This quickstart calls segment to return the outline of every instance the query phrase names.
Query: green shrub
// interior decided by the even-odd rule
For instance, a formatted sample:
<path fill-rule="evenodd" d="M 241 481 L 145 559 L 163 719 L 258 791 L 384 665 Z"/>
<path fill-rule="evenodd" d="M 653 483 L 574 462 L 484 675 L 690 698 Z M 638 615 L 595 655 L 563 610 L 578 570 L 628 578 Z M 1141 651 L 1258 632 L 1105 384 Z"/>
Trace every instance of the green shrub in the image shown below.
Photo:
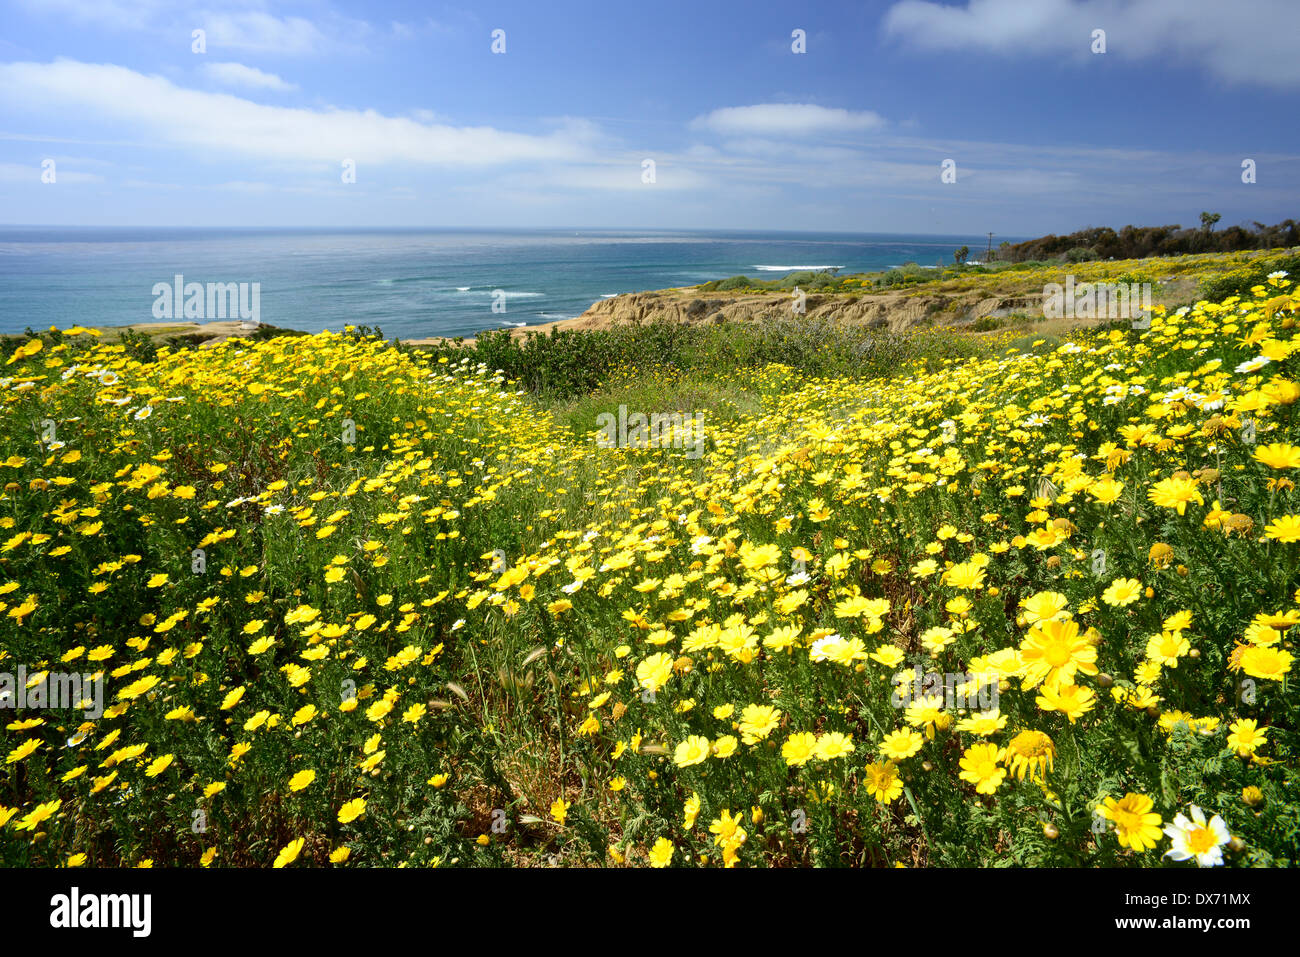
<path fill-rule="evenodd" d="M 1219 301 L 1233 295 L 1249 298 L 1251 287 L 1265 283 L 1269 274 L 1283 270 L 1293 277 L 1300 273 L 1300 255 L 1288 255 L 1267 257 L 1255 260 L 1237 269 L 1201 280 L 1198 296 L 1213 301 Z"/>

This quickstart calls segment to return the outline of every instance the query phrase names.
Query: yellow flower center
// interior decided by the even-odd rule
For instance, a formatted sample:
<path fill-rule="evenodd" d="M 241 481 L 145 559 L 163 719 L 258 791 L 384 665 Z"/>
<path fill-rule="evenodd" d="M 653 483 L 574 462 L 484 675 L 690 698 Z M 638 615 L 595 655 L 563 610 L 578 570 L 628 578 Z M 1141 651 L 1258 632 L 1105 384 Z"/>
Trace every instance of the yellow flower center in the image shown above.
<path fill-rule="evenodd" d="M 1215 846 L 1216 842 L 1213 832 L 1207 828 L 1197 826 L 1189 833 L 1187 841 L 1189 850 L 1194 854 L 1199 855 L 1205 853 Z"/>
<path fill-rule="evenodd" d="M 1053 667 L 1060 668 L 1069 663 L 1072 657 L 1072 649 L 1070 644 L 1060 640 L 1056 640 L 1044 646 L 1043 655 L 1044 660 Z"/>

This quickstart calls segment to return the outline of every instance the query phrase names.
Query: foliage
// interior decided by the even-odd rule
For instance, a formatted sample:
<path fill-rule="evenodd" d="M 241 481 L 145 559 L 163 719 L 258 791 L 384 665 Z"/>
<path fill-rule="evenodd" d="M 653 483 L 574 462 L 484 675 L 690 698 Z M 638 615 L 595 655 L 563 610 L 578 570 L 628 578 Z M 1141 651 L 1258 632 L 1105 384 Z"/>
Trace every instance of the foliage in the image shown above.
<path fill-rule="evenodd" d="M 618 336 L 510 344 L 490 338 L 479 356 L 400 353 L 373 336 L 316 335 L 139 356 L 73 328 L 55 344 L 30 336 L 10 351 L 0 383 L 0 672 L 100 674 L 105 684 L 103 715 L 28 707 L 9 712 L 0 778 L 0 863 L 8 865 L 619 865 L 1196 866 L 1167 856 L 1188 843 L 1204 864 L 1291 866 L 1300 854 L 1294 637 L 1300 614 L 1295 295 L 1289 278 L 1275 275 L 1247 300 L 1154 314 L 1149 330 L 1107 329 L 994 355 L 926 333 L 918 347 L 875 338 L 859 361 L 882 375 L 818 375 L 766 356 L 839 333 L 802 328 L 687 338 L 679 362 L 628 365 Z M 704 414 L 703 456 L 677 431 L 601 445 L 590 417 L 641 401 Z M 593 381 L 594 356 L 564 366 L 561 347 L 614 349 L 590 401 L 576 394 L 551 410 L 484 357 L 534 358 L 539 396 Z M 956 676 L 952 694 L 913 691 L 914 674 Z M 729 379 L 682 374 L 733 363 Z M 668 330 L 642 329 L 654 348 L 669 346 Z"/>

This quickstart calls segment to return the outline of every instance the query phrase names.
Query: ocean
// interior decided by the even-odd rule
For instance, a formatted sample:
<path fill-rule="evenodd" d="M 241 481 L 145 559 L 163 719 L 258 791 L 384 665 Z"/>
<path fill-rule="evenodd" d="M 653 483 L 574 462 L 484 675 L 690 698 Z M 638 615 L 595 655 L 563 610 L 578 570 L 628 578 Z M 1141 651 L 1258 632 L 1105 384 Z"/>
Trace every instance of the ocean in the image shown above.
<path fill-rule="evenodd" d="M 155 315 L 161 296 L 154 286 L 176 282 L 258 284 L 261 322 L 311 332 L 353 325 L 379 326 L 387 338 L 471 335 L 486 329 L 531 325 L 576 317 L 600 299 L 633 292 L 690 285 L 740 274 L 771 279 L 794 269 L 836 266 L 844 273 L 887 269 L 912 261 L 924 266 L 951 263 L 953 250 L 966 244 L 974 261 L 982 257 L 988 236 L 588 230 L 234 229 L 43 227 L 0 227 L 0 334 L 76 325 L 99 326 L 164 321 Z"/>

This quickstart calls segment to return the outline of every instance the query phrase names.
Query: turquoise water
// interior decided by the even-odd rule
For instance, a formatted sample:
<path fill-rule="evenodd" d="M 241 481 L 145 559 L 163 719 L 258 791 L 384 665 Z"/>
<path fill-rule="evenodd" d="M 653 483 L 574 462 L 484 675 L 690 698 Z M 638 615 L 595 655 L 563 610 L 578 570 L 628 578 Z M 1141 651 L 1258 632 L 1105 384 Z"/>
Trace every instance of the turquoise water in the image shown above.
<path fill-rule="evenodd" d="M 155 321 L 155 284 L 173 284 L 178 273 L 186 283 L 258 283 L 261 322 L 312 332 L 363 324 L 381 327 L 386 337 L 467 336 L 486 329 L 536 324 L 574 317 L 605 296 L 698 283 L 743 274 L 774 279 L 790 268 L 840 266 L 844 273 L 885 269 L 911 261 L 925 266 L 951 262 L 952 250 L 965 244 L 977 260 L 987 244 L 987 237 L 943 237 L 918 235 L 704 232 L 385 230 L 236 230 L 123 228 L 0 227 L 0 333 L 75 325 L 116 325 Z"/>

